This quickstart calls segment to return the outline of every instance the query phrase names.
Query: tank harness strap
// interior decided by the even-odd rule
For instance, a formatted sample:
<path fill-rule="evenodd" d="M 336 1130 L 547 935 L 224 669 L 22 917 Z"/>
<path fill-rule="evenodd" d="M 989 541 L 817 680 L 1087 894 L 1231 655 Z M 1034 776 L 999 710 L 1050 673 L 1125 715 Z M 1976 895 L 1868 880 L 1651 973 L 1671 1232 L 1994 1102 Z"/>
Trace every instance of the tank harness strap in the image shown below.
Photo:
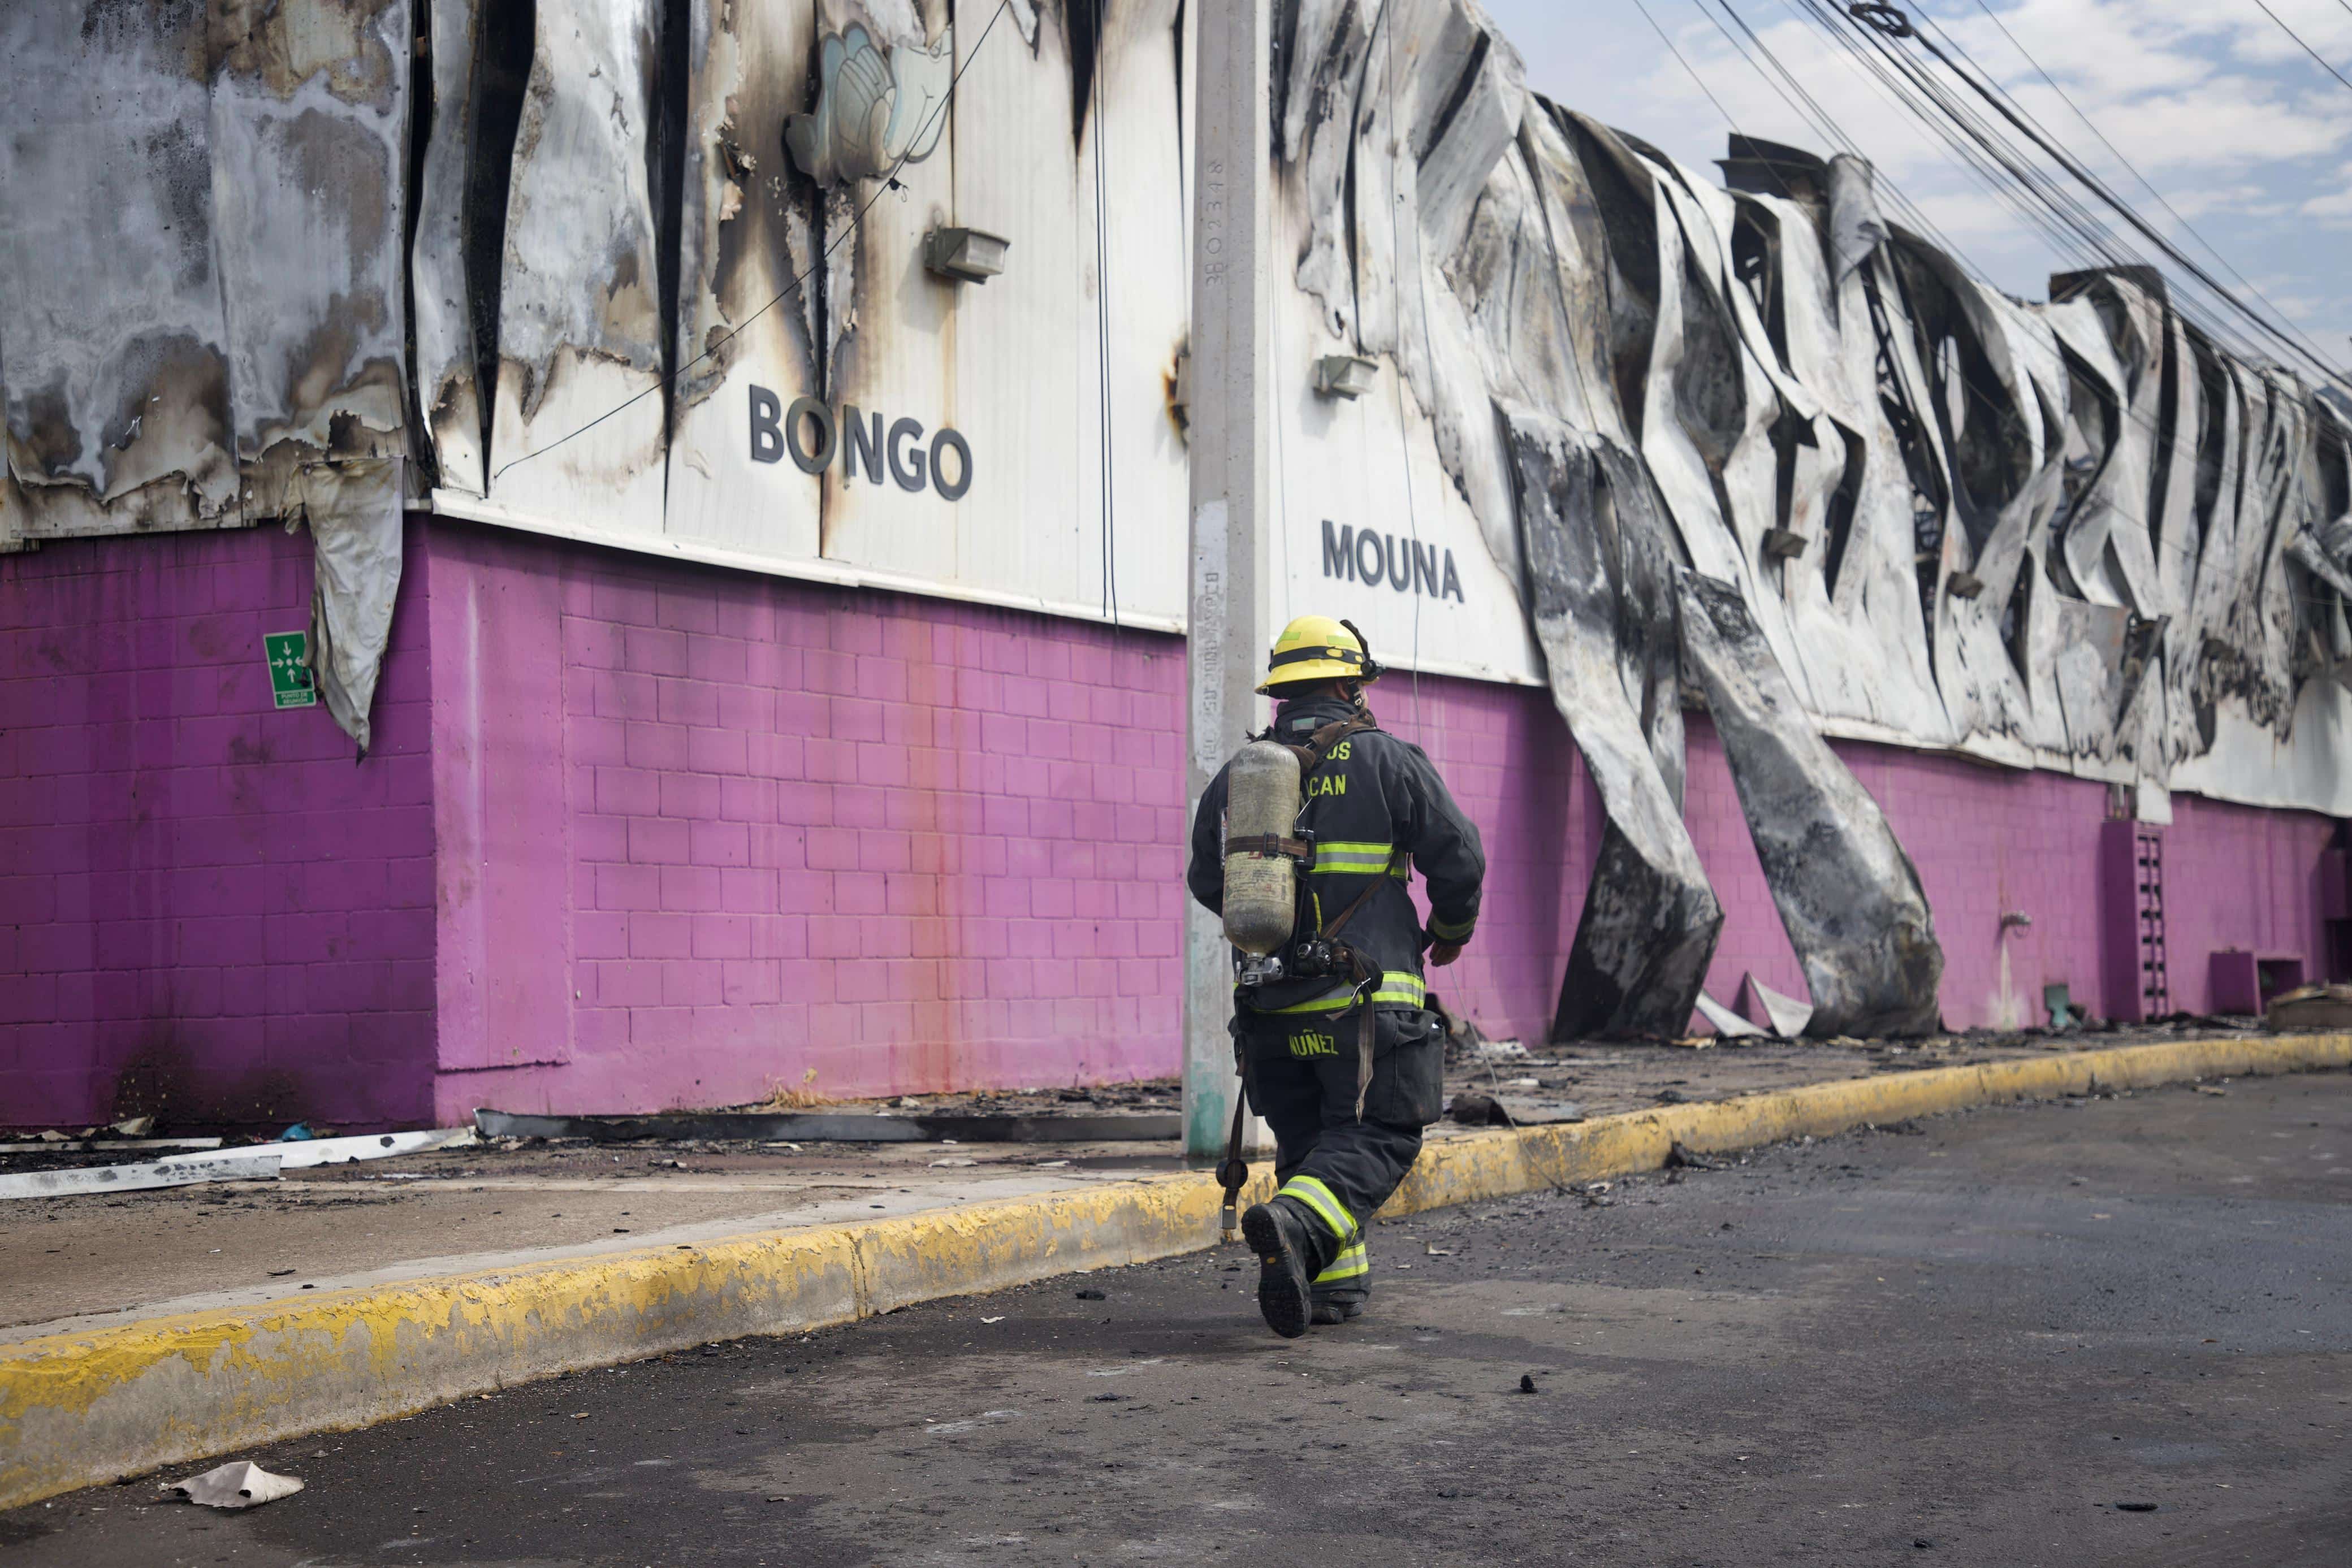
<path fill-rule="evenodd" d="M 1315 845 L 1311 840 L 1276 835 L 1250 835 L 1227 838 L 1224 848 L 1227 853 L 1247 853 L 1270 857 L 1286 856 L 1310 865 L 1315 856 Z"/>
<path fill-rule="evenodd" d="M 1346 719 L 1335 720 L 1318 728 L 1303 743 L 1280 742 L 1299 758 L 1302 790 L 1339 741 L 1357 733 L 1378 728 L 1377 722 L 1365 713 L 1358 713 Z"/>
<path fill-rule="evenodd" d="M 1357 1119 L 1360 1122 L 1373 1071 L 1376 1010 L 1370 998 L 1381 977 L 1381 972 L 1372 967 L 1362 953 L 1346 942 L 1333 942 L 1334 953 L 1347 962 L 1356 984 L 1351 1003 L 1359 1012 Z M 1368 902 L 1385 878 L 1369 880 L 1362 892 L 1318 933 L 1327 939 L 1334 937 Z"/>
<path fill-rule="evenodd" d="M 1357 1119 L 1360 1122 L 1372 1075 L 1375 1041 L 1375 1010 L 1370 998 L 1381 979 L 1381 971 L 1374 969 L 1360 952 L 1344 942 L 1333 943 L 1334 954 L 1347 964 L 1355 984 L 1350 1003 L 1359 1012 Z M 1315 730 L 1304 744 L 1285 743 L 1300 759 L 1302 790 L 1340 741 L 1360 732 L 1377 729 L 1378 724 L 1367 712 L 1359 712 L 1344 719 L 1335 720 Z M 1387 879 L 1372 879 L 1348 906 L 1317 934 L 1326 939 L 1336 936 Z M 1220 1174 L 1237 1169 L 1241 1173 L 1228 1191 L 1235 1193 L 1247 1170 L 1239 1161 L 1241 1122 L 1237 1114 L 1227 1160 Z M 1230 1215 L 1233 1200 L 1229 1195 L 1226 1211 Z M 1239 841 L 1254 848 L 1255 841 Z M 1311 845 L 1307 858 L 1311 865 Z"/>

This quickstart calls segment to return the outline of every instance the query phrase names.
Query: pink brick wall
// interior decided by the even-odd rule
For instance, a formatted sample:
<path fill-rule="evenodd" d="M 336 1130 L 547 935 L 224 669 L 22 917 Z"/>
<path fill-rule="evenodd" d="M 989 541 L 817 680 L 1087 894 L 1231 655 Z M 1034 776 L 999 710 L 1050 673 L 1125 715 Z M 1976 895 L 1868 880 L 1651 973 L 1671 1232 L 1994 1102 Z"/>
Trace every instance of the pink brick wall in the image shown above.
<path fill-rule="evenodd" d="M 853 592 L 658 561 L 463 526 L 435 526 L 436 732 L 478 737 L 482 765 L 446 753 L 443 798 L 457 796 L 456 772 L 541 777 L 534 816 L 561 819 L 569 836 L 563 875 L 546 880 L 540 918 L 570 940 L 528 961 L 553 966 L 573 994 L 566 1038 L 526 1040 L 522 1065 L 496 1066 L 445 1028 L 438 1103 L 446 1118 L 480 1104 L 606 1110 L 748 1101 L 780 1087 L 835 1095 L 1128 1079 L 1172 1071 L 1179 1056 L 1182 822 L 1179 641 L 936 601 Z M 461 678 L 442 613 L 470 592 L 504 625 L 500 665 L 551 687 L 560 723 L 498 726 L 440 716 Z M 469 894 L 453 889 L 446 918 L 467 921 Z M 546 1014 L 516 1024 L 551 1033 Z"/>
<path fill-rule="evenodd" d="M 0 560 L 0 1124 L 84 1123 L 166 1096 L 182 1115 L 407 1123 L 458 1120 L 475 1106 L 615 1111 L 748 1101 L 779 1087 L 835 1095 L 1113 1080 L 1173 1072 L 1180 1056 L 1182 816 L 1179 641 L 930 600 L 834 591 L 416 517 L 371 758 L 360 767 L 322 711 L 271 712 L 260 636 L 305 622 L 310 544 L 272 531 L 88 542 Z M 1840 746 L 1919 864 L 1948 957 L 1943 1010 L 1952 1027 L 2037 1019 L 2041 985 L 2062 978 L 2102 1011 L 2098 850 L 2105 787 L 1878 747 Z M 1595 792 L 1544 692 L 1402 674 L 1375 694 L 1384 725 L 1426 747 L 1485 834 L 1492 866 L 1478 939 L 1435 988 L 1495 1037 L 1543 1038 L 1600 835 Z M 2179 798 L 2170 837 L 2174 1004 L 2205 1007 L 2207 955 L 2225 944 L 2319 955 L 2315 865 L 2332 822 Z M 1727 914 L 1709 988 L 1729 1002 L 1747 971 L 1802 995 L 1710 724 L 1693 716 L 1686 815 Z M 1999 936 L 2006 909 L 2032 915 L 2029 932 Z"/>
<path fill-rule="evenodd" d="M 1424 747 L 1465 810 L 1478 824 L 1489 862 L 1477 935 L 1454 967 L 1430 970 L 1431 984 L 1449 1009 L 1474 1018 L 1490 1037 L 1537 1042 L 1546 1038 L 1556 1008 L 1561 970 L 1578 920 L 1598 844 L 1601 821 L 1596 791 L 1546 692 L 1443 677 L 1399 674 L 1373 688 L 1373 706 L 1385 728 Z M 1426 917 L 1423 884 L 1417 877 L 1412 887 Z"/>
<path fill-rule="evenodd" d="M 310 540 L 275 530 L 69 542 L 0 559 L 0 1124 L 84 1123 L 151 1109 L 186 1118 L 269 1124 L 305 1116 L 353 1124 L 418 1120 L 429 1111 L 433 979 L 432 848 L 420 577 L 405 581 L 375 711 L 376 750 L 362 767 L 322 706 L 274 711 L 262 636 L 308 625 Z"/>
<path fill-rule="evenodd" d="M 1948 1028 L 2040 1026 L 2043 984 L 2066 982 L 2073 998 L 2105 1017 L 2123 1004 L 2105 994 L 2099 837 L 2108 811 L 2106 785 L 2047 772 L 2022 772 L 1891 747 L 1840 742 L 1836 749 L 1881 807 L 1919 871 L 1946 957 L 1941 1005 Z M 2315 873 L 2336 824 L 2316 813 L 2265 810 L 2176 794 L 2166 841 L 2171 998 L 2175 1010 L 2204 1011 L 2210 1007 L 2209 962 L 2211 952 L 2229 946 L 2304 954 L 2309 976 L 2321 978 L 2324 937 Z M 1692 716 L 1685 816 L 1727 918 L 1708 980 L 1711 994 L 1730 1004 L 1748 972 L 1800 998 L 1807 995 L 1796 960 L 1767 893 L 1717 736 L 1703 714 Z M 2031 916 L 2032 926 L 2001 935 L 2000 916 L 2012 910 Z"/>

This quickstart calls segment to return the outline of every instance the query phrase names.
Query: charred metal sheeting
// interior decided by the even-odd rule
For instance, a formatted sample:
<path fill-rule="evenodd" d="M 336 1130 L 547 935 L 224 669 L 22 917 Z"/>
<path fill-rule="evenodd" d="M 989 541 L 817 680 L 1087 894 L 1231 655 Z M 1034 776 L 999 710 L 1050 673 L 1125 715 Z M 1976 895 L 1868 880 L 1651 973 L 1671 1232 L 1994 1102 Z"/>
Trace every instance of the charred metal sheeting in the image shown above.
<path fill-rule="evenodd" d="M 365 753 L 372 741 L 370 713 L 399 586 L 403 544 L 403 463 L 397 458 L 320 465 L 303 471 L 295 477 L 301 514 L 309 522 L 315 544 L 310 643 L 317 684 L 333 718 Z"/>
<path fill-rule="evenodd" d="M 1529 612 L 1545 654 L 1553 696 L 1599 786 L 1609 821 L 1569 960 L 1553 1038 L 1604 1034 L 1680 1035 L 1699 993 L 1723 918 L 1681 816 L 1681 728 L 1670 601 L 1664 600 L 1665 560 L 1651 525 L 1645 477 L 1628 455 L 1538 413 L 1497 402 L 1496 413 L 1508 444 L 1523 536 Z"/>
<path fill-rule="evenodd" d="M 121 1192 L 186 1186 L 219 1181 L 275 1180 L 279 1173 L 284 1151 L 275 1147 L 182 1156 L 149 1163 L 82 1167 L 0 1175 L 0 1199 Z"/>
<path fill-rule="evenodd" d="M 684 1113 L 645 1115 L 541 1115 L 481 1109 L 476 1113 L 476 1125 L 483 1136 L 584 1139 L 600 1143 L 703 1140 L 909 1143 L 1078 1143 L 1172 1140 L 1181 1136 L 1181 1116 L 1174 1113 L 1051 1116 L 940 1114 L 907 1116 L 846 1113 Z"/>
<path fill-rule="evenodd" d="M 1811 1013 L 1810 1005 L 1783 995 L 1764 984 L 1751 973 L 1745 977 L 1738 1002 L 1740 1014 L 1772 1035 L 1783 1038 L 1794 1038 L 1804 1033 Z"/>
<path fill-rule="evenodd" d="M 144 1138 L 69 1139 L 53 1142 L 0 1142 L 0 1155 L 30 1153 L 68 1154 L 89 1152 L 158 1152 L 169 1150 L 216 1150 L 224 1141 L 218 1136 L 180 1138 Z"/>
<path fill-rule="evenodd" d="M 1738 593 L 1728 586 L 1686 572 L 1679 580 L 1685 653 L 1703 684 L 1770 891 L 1805 974 L 1814 1004 L 1807 1032 L 1866 1036 L 1921 1033 L 1936 1029 L 1942 955 L 1917 873 L 1874 802 L 1829 747 L 1799 703 Z"/>
<path fill-rule="evenodd" d="M 490 470 L 492 494 L 521 514 L 635 517 L 659 528 L 670 406 L 663 392 L 675 300 L 661 235 L 666 181 L 676 177 L 662 140 L 669 111 L 664 47 L 667 8 L 656 0 L 536 0 L 531 64 L 513 142 L 499 278 Z M 563 460 L 510 465 L 599 420 L 592 439 L 567 443 Z"/>
<path fill-rule="evenodd" d="M 0 347 L 14 527 L 26 539 L 306 519 L 336 544 L 341 565 L 320 573 L 321 621 L 337 637 L 335 662 L 319 670 L 335 718 L 361 742 L 398 574 L 398 465 L 407 449 L 403 209 L 412 51 L 406 0 L 229 0 L 169 5 L 62 0 L 0 8 Z M 354 547 L 357 533 L 390 534 L 390 549 Z M 350 566 L 363 555 L 377 562 L 357 581 Z"/>
<path fill-rule="evenodd" d="M 478 1141 L 472 1126 L 283 1142 L 227 1151 L 214 1149 L 167 1155 L 151 1162 L 0 1175 L 0 1198 L 141 1190 L 216 1181 L 276 1179 L 283 1171 L 342 1164 L 468 1145 Z M 103 1143 L 91 1145 L 59 1144 L 30 1145 L 44 1150 L 109 1146 Z"/>
<path fill-rule="evenodd" d="M 1763 1037 L 1771 1032 L 1751 1022 L 1702 992 L 1697 999 L 1697 1010 L 1718 1035 L 1727 1038 Z"/>
<path fill-rule="evenodd" d="M 2020 304 L 1987 287 L 1880 212 L 1868 163 L 1735 139 L 1728 192 L 1638 140 L 1524 94 L 1509 48 L 1469 0 L 1360 7 L 1337 0 L 1277 4 L 1276 144 L 1302 288 L 1348 349 L 1393 358 L 1430 423 L 1438 459 L 1507 569 L 1525 530 L 1473 410 L 1484 393 L 1628 442 L 1648 471 L 1673 526 L 1677 559 L 1738 590 L 1806 712 L 1841 731 L 2162 788 L 2184 764 L 2193 786 L 2238 799 L 2280 800 L 2274 753 L 2292 740 L 2303 686 L 2352 646 L 2352 626 L 2319 561 L 2352 568 L 2342 423 L 2286 371 L 2236 361 L 2181 319 L 2155 273 L 2127 267 L 2055 277 L 2050 305 Z M 2231 723 L 2268 729 L 2274 746 L 2214 748 Z M 2333 783 L 2306 804 L 2338 810 L 2347 791 Z M 2334 715 L 2308 740 L 2326 756 Z M 2340 774 L 2313 756 L 2303 778 Z"/>
<path fill-rule="evenodd" d="M 449 1148 L 469 1146 L 478 1142 L 478 1135 L 471 1125 L 413 1131 L 283 1141 L 265 1146 L 268 1152 L 278 1157 L 285 1171 L 388 1158 Z M 168 1156 L 158 1163 L 168 1166 L 201 1157 L 183 1155 Z"/>
<path fill-rule="evenodd" d="M 467 272 L 484 242 L 495 247 L 503 222 L 504 180 L 486 181 L 483 165 L 496 162 L 477 144 L 485 140 L 483 103 L 501 62 L 484 32 L 485 19 L 477 0 L 416 0 L 430 54 L 432 114 L 411 199 L 415 216 L 410 263 L 420 444 L 429 444 L 441 486 L 478 496 L 486 493 L 484 412 L 473 293 Z"/>

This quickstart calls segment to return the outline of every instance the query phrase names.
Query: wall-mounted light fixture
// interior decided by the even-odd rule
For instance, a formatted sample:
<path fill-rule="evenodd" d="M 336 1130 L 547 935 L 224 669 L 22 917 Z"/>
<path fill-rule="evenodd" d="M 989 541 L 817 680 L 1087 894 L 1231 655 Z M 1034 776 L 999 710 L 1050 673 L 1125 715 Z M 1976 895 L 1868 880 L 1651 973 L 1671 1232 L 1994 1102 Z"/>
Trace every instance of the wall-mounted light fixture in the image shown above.
<path fill-rule="evenodd" d="M 1375 361 L 1367 358 L 1346 355 L 1331 355 L 1318 358 L 1315 363 L 1313 387 L 1319 395 L 1352 400 L 1361 396 L 1374 387 L 1377 366 Z"/>
<path fill-rule="evenodd" d="M 1003 272 L 1010 241 L 1001 236 L 976 229 L 962 227 L 941 227 L 929 231 L 924 237 L 923 264 L 932 273 L 954 282 L 982 282 Z"/>

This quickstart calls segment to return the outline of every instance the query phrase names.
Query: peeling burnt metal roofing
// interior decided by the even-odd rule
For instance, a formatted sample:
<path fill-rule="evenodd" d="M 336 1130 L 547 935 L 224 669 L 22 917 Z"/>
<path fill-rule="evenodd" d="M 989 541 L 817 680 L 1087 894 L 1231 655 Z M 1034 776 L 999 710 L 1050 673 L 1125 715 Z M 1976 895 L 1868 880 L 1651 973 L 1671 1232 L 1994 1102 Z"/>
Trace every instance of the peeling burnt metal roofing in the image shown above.
<path fill-rule="evenodd" d="M 333 716 L 362 743 L 397 575 L 403 460 L 409 449 L 403 230 L 411 51 L 405 0 L 234 0 L 152 5 L 91 2 L 11 6 L 0 13 L 0 386 L 5 389 L 8 496 L 0 509 L 0 549 L 88 534 L 229 527 L 303 516 L 341 538 L 335 562 L 368 570 L 313 605 L 321 687 Z M 353 544 L 354 528 L 392 546 Z"/>
<path fill-rule="evenodd" d="M 2342 785 L 2291 763 L 2313 693 L 2352 683 L 2352 424 L 2339 392 L 2234 357 L 2185 319 L 2147 269 L 2062 274 L 2040 305 L 2005 298 L 1879 212 L 1868 163 L 1735 136 L 1720 183 L 1528 89 L 1517 57 L 1471 0 L 1276 0 L 1271 114 L 1286 278 L 1340 349 L 1394 363 L 1449 485 L 1521 599 L 1556 699 L 1599 782 L 1610 824 L 1563 998 L 1562 1027 L 1681 1032 L 1722 917 L 1681 821 L 1683 673 L 1706 692 L 1762 845 L 1799 821 L 1825 852 L 1763 857 L 1825 1019 L 1916 1019 L 1932 998 L 1934 930 L 1906 861 L 1819 736 L 1865 737 L 2149 785 L 2336 809 Z M 429 485 L 527 515 L 621 514 L 732 536 L 709 464 L 740 417 L 713 395 L 745 362 L 772 363 L 826 401 L 875 401 L 910 376 L 950 403 L 961 363 L 904 314 L 905 236 L 857 223 L 856 191 L 811 180 L 785 152 L 783 124 L 814 108 L 822 35 L 857 24 L 886 48 L 934 48 L 949 20 L 940 0 L 748 5 L 738 0 L 90 0 L 0 10 L 0 300 L 8 456 L 0 549 L 74 535 L 310 520 L 322 563 L 314 624 L 330 707 L 361 738 L 397 577 L 400 507 Z M 1055 146 L 1023 187 L 1075 201 L 1103 116 L 1129 116 L 1112 152 L 1131 170 L 1182 143 L 1181 81 L 1180 0 L 1090 5 L 1017 3 L 980 113 L 1053 117 Z M 876 537 L 870 502 L 817 485 L 793 548 L 813 557 Z M 1086 220 L 1040 199 L 1024 257 L 1076 251 Z M 1901 952 L 1864 952 L 1832 915 L 1875 907 L 1909 932 Z M 596 436 L 492 482 L 493 464 L 618 408 Z M 952 200 L 952 155 L 902 172 L 915 200 Z"/>

